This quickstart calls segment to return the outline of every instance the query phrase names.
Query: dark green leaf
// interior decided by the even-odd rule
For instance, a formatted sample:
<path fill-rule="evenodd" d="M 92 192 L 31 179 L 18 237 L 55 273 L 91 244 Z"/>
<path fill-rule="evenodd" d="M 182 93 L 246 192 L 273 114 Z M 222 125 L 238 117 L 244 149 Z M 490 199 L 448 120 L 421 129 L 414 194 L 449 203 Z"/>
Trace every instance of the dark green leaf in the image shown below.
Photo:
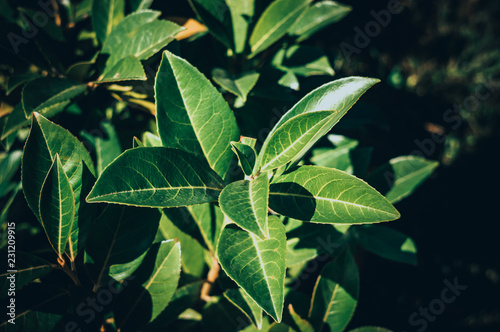
<path fill-rule="evenodd" d="M 308 0 L 274 0 L 266 9 L 260 17 L 255 26 L 250 37 L 249 42 L 251 49 L 251 56 L 254 56 L 269 47 L 279 39 L 285 35 L 287 31 L 304 12 L 310 1 Z"/>
<path fill-rule="evenodd" d="M 2 140 L 6 139 L 9 135 L 14 134 L 21 128 L 29 126 L 31 120 L 26 118 L 22 104 L 23 103 L 19 103 L 19 104 L 15 106 L 11 113 L 7 117 L 7 119 L 4 125 L 3 130 L 1 137 Z"/>
<path fill-rule="evenodd" d="M 105 41 L 112 31 L 124 17 L 125 7 L 125 0 L 99 0 L 97 1 L 93 1 L 92 10 L 92 24 L 96 33 L 97 37 L 102 44 Z"/>
<path fill-rule="evenodd" d="M 255 12 L 255 0 L 226 0 L 226 2 L 230 12 L 232 24 L 234 48 L 235 53 L 238 54 L 243 53 L 245 50 L 247 38 L 249 31 Z"/>
<path fill-rule="evenodd" d="M 255 165 L 256 155 L 255 149 L 251 146 L 238 142 L 230 142 L 232 151 L 233 150 L 237 156 L 240 166 L 245 174 L 245 175 L 250 176 L 252 172 Z"/>
<path fill-rule="evenodd" d="M 154 244 L 137 273 L 144 275 L 147 273 L 149 276 L 142 284 L 139 292 L 128 292 L 133 288 L 125 288 L 123 293 L 120 294 L 118 306 L 115 309 L 115 314 L 117 326 L 121 331 L 134 331 L 144 323 L 136 319 L 143 316 L 145 310 L 147 310 L 149 318 L 146 323 L 154 320 L 167 306 L 175 292 L 177 287 L 180 275 L 181 257 L 180 244 L 172 240 Z"/>
<path fill-rule="evenodd" d="M 19 150 L 12 150 L 14 151 L 0 153 L 0 198 L 4 196 L 17 185 L 11 181 L 12 177 L 15 175 L 18 170 L 21 163 L 22 152 Z"/>
<path fill-rule="evenodd" d="M 233 77 L 226 71 L 220 68 L 215 68 L 212 72 L 213 80 L 223 88 L 228 91 L 241 98 L 243 102 L 246 102 L 248 93 L 250 92 L 257 82 L 259 78 L 260 74 L 256 72 L 250 72 L 241 74 L 237 77 Z"/>
<path fill-rule="evenodd" d="M 57 153 L 60 157 L 62 166 L 74 192 L 76 213 L 71 234 L 70 242 L 67 252 L 72 260 L 77 253 L 78 249 L 82 247 L 86 228 L 87 230 L 92 219 L 93 208 L 83 201 L 93 183 L 95 173 L 93 164 L 89 154 L 82 143 L 77 140 L 70 132 L 48 120 L 38 113 L 33 113 L 31 130 L 23 152 L 22 169 L 22 184 L 27 203 L 40 221 L 40 195 L 44 181 L 55 159 Z"/>
<path fill-rule="evenodd" d="M 290 36 L 291 35 L 299 36 L 298 41 L 304 40 L 308 38 L 313 34 L 331 24 L 339 21 L 349 13 L 352 9 L 351 7 L 332 1 L 324 0 L 315 3 L 307 9 L 305 13 L 293 26 L 289 31 Z"/>
<path fill-rule="evenodd" d="M 417 250 L 414 241 L 409 237 L 391 228 L 379 225 L 363 225 L 363 226 L 353 228 L 357 241 L 361 245 L 367 250 L 382 257 L 399 262 L 415 265 L 417 265 Z"/>
<path fill-rule="evenodd" d="M 313 156 L 310 160 L 314 165 L 325 167 L 338 169 L 350 174 L 353 174 L 354 170 L 353 163 L 350 155 L 351 151 L 357 147 L 359 142 L 353 139 L 338 135 L 328 135 L 328 139 L 335 145 L 335 148 L 321 148 L 313 150 Z"/>
<path fill-rule="evenodd" d="M 241 310 L 256 327 L 260 330 L 262 327 L 263 318 L 262 315 L 262 310 L 242 288 L 236 289 L 230 289 L 224 292 L 224 296 L 232 303 Z"/>
<path fill-rule="evenodd" d="M 48 274 L 54 268 L 54 264 L 52 264 L 47 261 L 36 256 L 18 251 L 15 257 L 15 272 L 1 272 L 0 277 L 2 280 L 2 289 L 1 287 L 2 294 L 7 295 L 11 282 L 15 281 L 15 289 L 18 290 L 22 288 L 32 281 Z M 3 251 L 4 257 L 8 257 L 7 252 Z M 4 271 L 9 270 L 6 267 Z M 13 274 L 14 278 L 11 277 Z"/>
<path fill-rule="evenodd" d="M 390 330 L 382 327 L 368 326 L 363 326 L 365 327 L 361 327 L 348 331 L 351 332 L 393 332 Z"/>
<path fill-rule="evenodd" d="M 40 197 L 40 219 L 47 235 L 50 243 L 56 252 L 61 258 L 65 250 L 69 240 L 75 216 L 75 200 L 74 193 L 68 178 L 65 173 L 60 158 L 56 152 L 53 163 L 42 186 Z"/>
<path fill-rule="evenodd" d="M 242 228 L 254 234 L 262 239 L 269 237 L 268 222 L 268 208 L 269 186 L 268 173 L 263 173 L 253 180 L 242 180 L 233 182 L 224 188 L 219 198 L 219 202 L 222 212 L 232 221 Z"/>
<path fill-rule="evenodd" d="M 289 307 L 289 311 L 292 318 L 295 324 L 298 328 L 298 332 L 313 332 L 315 331 L 311 325 L 307 320 L 302 318 L 299 314 L 297 314 L 293 308 L 292 304 L 290 304 Z"/>
<path fill-rule="evenodd" d="M 9 77 L 8 83 L 7 85 L 6 94 L 8 95 L 15 89 L 19 86 L 28 82 L 34 79 L 41 77 L 41 75 L 33 73 L 27 73 L 25 74 L 13 75 Z"/>
<path fill-rule="evenodd" d="M 338 170 L 314 166 L 302 166 L 289 173 L 281 176 L 274 180 L 270 187 L 270 195 L 269 202 L 271 209 L 286 216 L 304 221 L 324 223 L 357 224 L 362 223 L 372 223 L 393 220 L 400 217 L 399 212 L 378 192 L 360 179 Z"/>
<path fill-rule="evenodd" d="M 415 156 L 402 156 L 390 160 L 388 164 L 383 165 L 371 173 L 367 180 L 371 184 L 385 195 L 387 199 L 393 203 L 397 203 L 414 192 L 418 187 L 422 183 L 428 178 L 439 165 L 438 162 Z"/>
<path fill-rule="evenodd" d="M 233 155 L 230 149 L 230 142 L 239 139 L 239 132 L 234 115 L 224 99 L 213 85 L 195 68 L 186 61 L 166 51 L 163 57 L 156 79 L 155 88 L 157 107 L 157 117 L 158 131 L 164 146 L 180 149 L 206 159 L 211 168 L 224 179 L 229 168 Z"/>
<path fill-rule="evenodd" d="M 220 263 L 225 272 L 265 311 L 277 321 L 281 321 L 284 297 L 284 283 L 286 264 L 286 244 L 285 227 L 277 217 L 271 216 L 269 220 L 269 239 L 262 240 L 233 224 L 227 225 L 222 231 L 217 249 L 217 254 Z"/>
<path fill-rule="evenodd" d="M 48 117 L 52 116 L 61 111 L 70 103 L 72 99 L 85 92 L 87 88 L 87 85 L 71 81 L 66 79 L 49 77 L 41 77 L 43 78 L 34 79 L 24 86 L 22 93 L 22 103 L 26 118 L 29 118 L 34 111 Z"/>
<path fill-rule="evenodd" d="M 188 0 L 191 6 L 201 20 L 208 28 L 211 33 L 229 49 L 234 49 L 233 38 L 233 29 L 231 19 L 231 17 L 228 6 L 224 0 Z"/>
<path fill-rule="evenodd" d="M 152 244 L 158 228 L 160 217 L 160 213 L 154 209 L 145 209 L 113 205 L 109 205 L 97 219 L 91 229 L 85 249 L 85 252 L 92 261 L 93 266 L 89 265 L 88 268 L 91 272 L 95 285 L 96 290 L 107 278 L 108 274 L 116 280 L 122 280 L 130 276 L 141 263 L 145 253 Z"/>
<path fill-rule="evenodd" d="M 184 206 L 216 201 L 224 185 L 220 177 L 201 161 L 188 153 L 178 150 L 160 147 L 146 147 L 128 150 L 118 157 L 104 170 L 87 198 L 87 202 L 104 202 L 129 205 L 151 207 L 173 207 Z"/>
<path fill-rule="evenodd" d="M 104 137 L 95 137 L 95 143 L 97 162 L 97 170 L 98 174 L 101 174 L 105 167 L 108 165 L 117 157 L 122 153 L 120 142 L 115 129 L 111 123 L 107 122 L 101 122 L 101 128 L 104 132 Z"/>
<path fill-rule="evenodd" d="M 359 275 L 355 260 L 349 250 L 345 250 L 334 261 L 327 264 L 323 269 L 316 283 L 313 294 L 309 315 L 309 320 L 316 331 L 321 331 L 323 326 L 327 325 L 330 331 L 343 331 L 347 325 L 351 318 L 356 306 L 359 292 Z"/>

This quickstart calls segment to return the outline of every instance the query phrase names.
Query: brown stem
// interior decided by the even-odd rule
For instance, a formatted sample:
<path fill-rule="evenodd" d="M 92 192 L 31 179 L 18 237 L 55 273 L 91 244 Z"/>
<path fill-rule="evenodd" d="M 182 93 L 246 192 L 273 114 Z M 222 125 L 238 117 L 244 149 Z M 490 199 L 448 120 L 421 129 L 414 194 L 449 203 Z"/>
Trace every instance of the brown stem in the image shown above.
<path fill-rule="evenodd" d="M 219 275 L 220 270 L 220 266 L 219 263 L 213 254 L 211 254 L 212 261 L 212 265 L 208 273 L 207 279 L 202 286 L 201 291 L 200 298 L 206 302 L 209 302 L 211 299 L 210 292 L 212 288 L 213 285 L 217 279 Z"/>
<path fill-rule="evenodd" d="M 59 264 L 59 266 L 55 266 L 65 272 L 73 281 L 77 286 L 81 285 L 74 266 L 74 262 L 71 262 L 71 267 L 68 265 L 62 256 L 59 256 L 57 260 Z"/>

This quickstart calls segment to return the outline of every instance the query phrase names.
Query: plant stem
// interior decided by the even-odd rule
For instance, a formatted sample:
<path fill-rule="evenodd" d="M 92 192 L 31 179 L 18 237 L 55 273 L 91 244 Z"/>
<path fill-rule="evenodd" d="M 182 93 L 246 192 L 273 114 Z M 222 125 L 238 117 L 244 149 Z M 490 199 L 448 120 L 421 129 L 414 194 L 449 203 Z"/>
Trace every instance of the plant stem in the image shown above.
<path fill-rule="evenodd" d="M 73 260 L 71 263 L 71 267 L 68 265 L 62 256 L 59 256 L 57 260 L 59 264 L 59 265 L 55 267 L 58 268 L 65 272 L 73 281 L 75 285 L 80 286 L 81 284 L 79 280 L 77 273 L 76 275 L 76 271 Z"/>
<path fill-rule="evenodd" d="M 207 279 L 202 286 L 201 291 L 200 298 L 206 302 L 209 302 L 211 299 L 210 292 L 214 283 L 218 277 L 220 271 L 220 267 L 219 263 L 213 254 L 211 254 L 212 261 L 212 265 L 208 273 Z"/>

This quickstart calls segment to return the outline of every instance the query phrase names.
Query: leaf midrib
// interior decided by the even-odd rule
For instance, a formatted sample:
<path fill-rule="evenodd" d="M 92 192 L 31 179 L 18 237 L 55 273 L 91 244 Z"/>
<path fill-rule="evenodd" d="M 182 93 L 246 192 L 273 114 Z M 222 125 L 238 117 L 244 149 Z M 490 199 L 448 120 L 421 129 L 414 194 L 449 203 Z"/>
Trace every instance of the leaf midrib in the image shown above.
<path fill-rule="evenodd" d="M 171 190 L 188 189 L 201 189 L 218 191 L 222 191 L 222 189 L 218 188 L 209 187 L 201 186 L 191 186 L 187 187 L 169 187 L 153 188 L 149 188 L 133 190 L 120 191 L 92 197 L 87 200 L 92 201 L 99 198 L 108 196 L 113 195 L 125 193 L 139 192 L 150 191 L 158 191 L 163 190 L 167 191 Z"/>

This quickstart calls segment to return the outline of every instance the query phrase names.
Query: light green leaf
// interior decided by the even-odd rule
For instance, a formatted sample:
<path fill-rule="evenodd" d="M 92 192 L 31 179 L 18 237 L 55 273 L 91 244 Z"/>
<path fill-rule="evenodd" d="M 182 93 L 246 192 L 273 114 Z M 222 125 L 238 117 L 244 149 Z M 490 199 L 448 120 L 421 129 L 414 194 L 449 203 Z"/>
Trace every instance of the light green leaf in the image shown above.
<path fill-rule="evenodd" d="M 202 22 L 206 25 L 213 36 L 225 45 L 229 49 L 234 49 L 233 36 L 233 26 L 231 20 L 231 14 L 225 0 L 188 0 L 191 6 Z"/>
<path fill-rule="evenodd" d="M 261 150 L 260 171 L 269 171 L 284 165 L 291 161 L 295 161 L 301 158 L 312 146 L 324 133 L 325 129 L 329 130 L 332 120 L 337 116 L 337 112 L 333 111 L 317 111 L 297 115 L 289 120 L 272 133 L 271 137 L 267 138 L 268 144 Z"/>
<path fill-rule="evenodd" d="M 350 154 L 352 150 L 358 146 L 359 142 L 356 140 L 339 135 L 328 135 L 328 139 L 335 145 L 335 148 L 321 148 L 313 150 L 313 156 L 310 160 L 314 165 L 325 167 L 339 169 L 353 175 L 354 169 Z"/>
<path fill-rule="evenodd" d="M 104 170 L 87 198 L 87 202 L 103 202 L 136 206 L 155 207 L 178 207 L 216 201 L 223 187 L 223 183 L 219 176 L 197 158 L 183 151 L 160 147 L 147 147 L 128 150 L 118 157 Z"/>
<path fill-rule="evenodd" d="M 252 173 L 254 166 L 255 166 L 256 154 L 254 147 L 240 142 L 235 142 L 231 141 L 231 148 L 238 158 L 239 164 L 245 175 L 250 176 Z"/>
<path fill-rule="evenodd" d="M 345 249 L 334 261 L 326 264 L 317 280 L 313 293 L 309 315 L 309 320 L 316 331 L 321 331 L 324 325 L 328 326 L 330 331 L 343 331 L 349 322 L 356 307 L 359 291 L 359 275 L 355 260 L 349 250 Z"/>
<path fill-rule="evenodd" d="M 70 103 L 72 99 L 85 92 L 87 88 L 87 85 L 71 81 L 66 79 L 49 77 L 42 77 L 31 81 L 25 85 L 22 91 L 22 104 L 26 118 L 29 118 L 34 111 L 48 117 L 52 116 L 61 111 Z"/>
<path fill-rule="evenodd" d="M 34 113 L 31 129 L 23 152 L 22 169 L 22 184 L 27 203 L 40 221 L 40 195 L 44 181 L 55 159 L 56 154 L 60 155 L 61 164 L 74 192 L 75 206 L 76 212 L 67 253 L 72 260 L 83 245 L 83 241 L 93 216 L 94 207 L 90 206 L 83 201 L 94 181 L 95 170 L 89 154 L 82 143 L 67 130 L 51 122 L 38 113 Z"/>
<path fill-rule="evenodd" d="M 181 261 L 181 251 L 180 244 L 172 240 L 168 240 L 153 245 L 143 263 L 138 270 L 137 279 L 140 280 L 143 275 L 150 275 L 142 284 L 142 288 L 135 292 L 133 287 L 127 288 L 120 294 L 118 304 L 114 311 L 117 325 L 117 327 L 122 331 L 138 330 L 144 322 L 140 319 L 143 315 L 145 308 L 149 316 L 145 323 L 152 321 L 165 309 L 173 296 L 177 287 L 180 275 Z"/>
<path fill-rule="evenodd" d="M 278 80 L 278 84 L 284 87 L 286 87 L 296 91 L 298 91 L 300 87 L 299 82 L 297 77 L 292 71 L 288 70 L 285 69 L 287 68 L 282 68 L 285 70 L 285 74 Z"/>
<path fill-rule="evenodd" d="M 145 60 L 159 51 L 174 39 L 175 35 L 185 29 L 172 22 L 157 19 L 161 12 L 146 10 L 145 11 L 137 12 L 129 15 L 120 22 L 113 30 L 106 40 L 102 50 L 102 54 L 109 54 L 110 56 L 105 65 L 111 68 L 121 60 L 129 56 L 133 56 L 140 60 Z"/>
<path fill-rule="evenodd" d="M 59 256 L 61 257 L 65 251 L 70 235 L 75 217 L 75 197 L 69 180 L 64 171 L 59 155 L 56 153 L 53 163 L 42 186 L 39 208 L 40 219 L 47 235 L 50 243 Z"/>
<path fill-rule="evenodd" d="M 98 1 L 93 1 L 92 8 L 92 24 L 96 33 L 97 37 L 102 44 L 113 30 L 124 17 L 125 5 L 125 0 L 100 0 Z"/>
<path fill-rule="evenodd" d="M 233 112 L 217 89 L 195 68 L 185 60 L 165 51 L 156 79 L 155 89 L 157 108 L 157 119 L 158 131 L 164 146 L 180 149 L 206 159 L 211 168 L 223 179 L 226 175 L 233 157 L 230 147 L 230 142 L 238 140 L 239 132 Z"/>
<path fill-rule="evenodd" d="M 262 314 L 262 310 L 242 288 L 236 289 L 230 289 L 224 292 L 224 296 L 232 303 L 242 311 L 248 318 L 258 329 L 262 328 L 263 319 Z"/>
<path fill-rule="evenodd" d="M 255 12 L 255 0 L 226 0 L 227 5 L 230 11 L 233 30 L 234 48 L 235 53 L 238 54 L 243 53 L 245 49 L 247 38 L 249 32 L 249 28 L 252 23 Z"/>
<path fill-rule="evenodd" d="M 120 60 L 115 64 L 111 68 L 107 65 L 102 76 L 98 82 L 101 83 L 113 82 L 131 80 L 146 80 L 147 78 L 145 74 L 141 63 L 137 57 L 133 56 L 127 56 Z"/>
<path fill-rule="evenodd" d="M 364 247 L 367 250 L 384 258 L 413 265 L 417 265 L 417 249 L 413 240 L 409 237 L 391 228 L 379 225 L 365 225 L 353 228 L 354 234 L 358 243 Z"/>
<path fill-rule="evenodd" d="M 289 30 L 289 34 L 292 35 L 299 36 L 298 41 L 305 40 L 315 33 L 329 25 L 338 22 L 348 14 L 352 9 L 351 7 L 336 2 L 334 1 L 324 0 L 315 3 L 307 9 L 307 10 L 300 20 L 297 20 L 293 27 Z"/>
<path fill-rule="evenodd" d="M 290 303 L 288 308 L 291 316 L 295 325 L 299 328 L 299 332 L 313 332 L 315 331 L 311 325 L 307 320 L 302 318 L 299 314 L 297 314 L 293 308 L 292 303 L 291 305 Z"/>
<path fill-rule="evenodd" d="M 258 81 L 260 74 L 256 72 L 252 72 L 244 73 L 236 77 L 231 76 L 228 72 L 223 69 L 219 68 L 215 68 L 212 72 L 213 80 L 223 88 L 228 91 L 240 98 L 245 102 L 249 93 Z"/>
<path fill-rule="evenodd" d="M 158 228 L 160 217 L 160 213 L 154 209 L 144 209 L 131 207 L 112 205 L 108 205 L 104 211 L 96 220 L 91 229 L 85 249 L 86 253 L 91 260 L 85 265 L 94 281 L 95 289 L 106 283 L 109 279 L 108 275 L 118 281 L 123 280 L 131 275 L 139 266 L 144 258 L 144 255 L 153 242 Z"/>
<path fill-rule="evenodd" d="M 187 209 L 192 216 L 194 221 L 198 226 L 204 241 L 207 247 L 215 254 L 217 244 L 224 224 L 225 217 L 220 208 L 217 207 L 212 204 L 202 204 L 200 205 L 195 205 L 187 207 Z"/>
<path fill-rule="evenodd" d="M 250 37 L 249 42 L 251 49 L 251 53 L 250 57 L 254 56 L 270 46 L 286 34 L 287 31 L 304 12 L 310 1 L 308 0 L 275 0 L 269 5 L 260 17 L 255 26 Z"/>
<path fill-rule="evenodd" d="M 269 239 L 262 240 L 233 224 L 227 225 L 222 231 L 217 249 L 217 254 L 220 263 L 226 274 L 230 277 L 265 311 L 276 321 L 281 321 L 284 297 L 284 283 L 286 264 L 286 244 L 285 227 L 277 217 L 271 216 L 269 220 Z"/>
<path fill-rule="evenodd" d="M 219 202 L 222 212 L 232 221 L 242 228 L 254 234 L 262 239 L 269 237 L 268 222 L 268 208 L 269 186 L 269 181 L 267 173 L 263 173 L 253 180 L 242 180 L 233 182 L 224 188 L 219 198 Z"/>
<path fill-rule="evenodd" d="M 280 69 L 292 72 L 294 74 L 306 77 L 316 75 L 334 75 L 334 71 L 330 63 L 328 58 L 323 51 L 317 48 L 305 45 L 293 45 L 286 49 L 281 49 L 275 56 L 273 60 L 273 65 Z"/>
<path fill-rule="evenodd" d="M 390 160 L 388 164 L 381 166 L 370 174 L 367 181 L 384 194 L 389 201 L 394 204 L 400 201 L 414 192 L 434 171 L 439 166 L 438 162 L 425 159 L 425 158 L 413 156 L 402 156 Z"/>
<path fill-rule="evenodd" d="M 390 330 L 382 327 L 368 326 L 363 326 L 365 327 L 361 327 L 348 331 L 351 332 L 393 332 Z"/>
<path fill-rule="evenodd" d="M 12 278 L 7 279 L 8 276 L 14 275 L 15 285 L 15 289 L 18 290 L 22 288 L 32 281 L 46 275 L 54 269 L 54 265 L 43 259 L 33 255 L 17 251 L 16 253 L 15 266 L 15 272 L 2 272 L 0 275 L 0 279 L 2 280 L 2 284 L 1 288 L 2 294 L 8 294 L 8 292 Z M 7 258 L 7 252 L 3 252 Z"/>
<path fill-rule="evenodd" d="M 269 202 L 271 209 L 286 216 L 304 221 L 324 223 L 356 224 L 380 222 L 398 219 L 401 214 L 379 193 L 362 180 L 338 170 L 314 166 L 302 166 L 289 173 L 281 176 L 274 180 L 270 187 L 270 195 Z"/>
<path fill-rule="evenodd" d="M 150 132 L 144 132 L 142 136 L 142 140 L 144 144 L 145 147 L 161 147 L 162 145 L 161 139 L 156 135 Z"/>
<path fill-rule="evenodd" d="M 346 113 L 355 103 L 360 98 L 362 94 L 379 81 L 378 79 L 358 77 L 349 77 L 342 79 L 333 81 L 322 86 L 314 90 L 301 99 L 298 103 L 283 116 L 273 128 L 264 142 L 258 158 L 260 160 L 263 156 L 262 151 L 266 150 L 267 145 L 274 132 L 282 126 L 289 120 L 297 115 L 310 112 L 323 111 L 329 110 L 337 112 L 336 116 L 332 117 L 329 122 L 329 126 L 324 128 L 323 135 L 327 133 Z M 257 165 L 262 165 L 258 160 Z M 318 139 L 322 136 L 318 135 Z"/>

